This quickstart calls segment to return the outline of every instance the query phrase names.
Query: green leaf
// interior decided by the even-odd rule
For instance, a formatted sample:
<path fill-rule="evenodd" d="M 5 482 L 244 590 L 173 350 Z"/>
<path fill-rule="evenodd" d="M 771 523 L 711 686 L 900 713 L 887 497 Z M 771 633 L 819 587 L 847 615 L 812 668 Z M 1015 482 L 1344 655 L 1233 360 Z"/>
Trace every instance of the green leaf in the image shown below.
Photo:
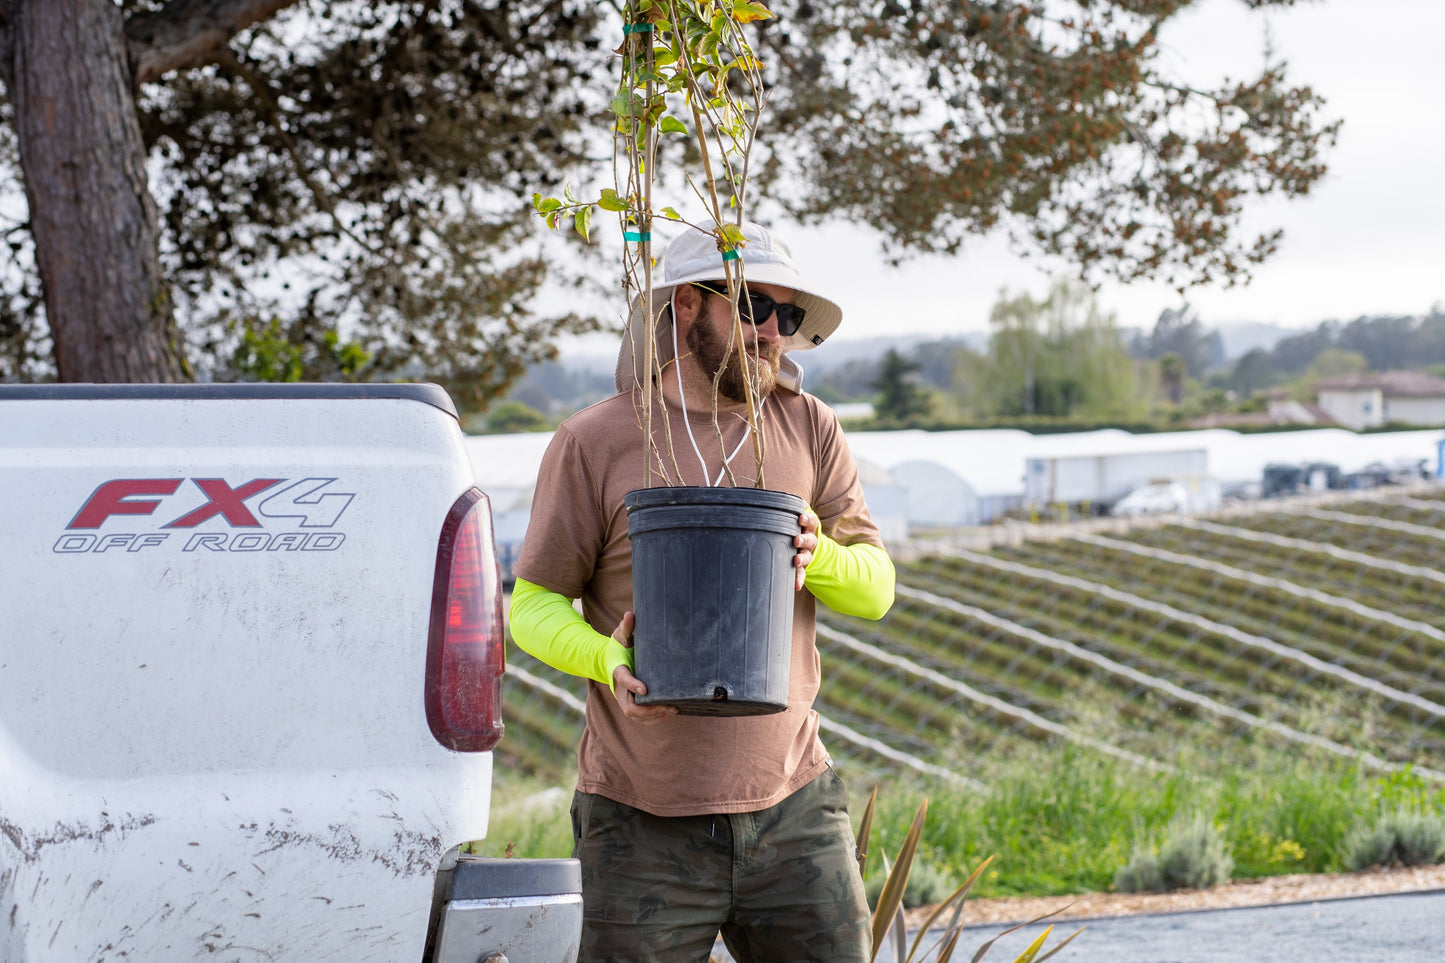
<path fill-rule="evenodd" d="M 603 188 L 598 203 L 603 210 L 614 212 L 619 212 L 627 210 L 628 205 L 625 199 L 620 198 L 614 188 Z"/>
<path fill-rule="evenodd" d="M 856 840 L 855 852 L 859 866 L 860 876 L 865 875 L 872 827 L 876 810 L 878 789 L 875 784 L 870 795 L 869 800 L 862 816 Z"/>
<path fill-rule="evenodd" d="M 611 110 L 616 116 L 624 118 L 638 115 L 642 113 L 642 99 L 626 89 L 617 93 L 612 99 L 609 106 Z"/>
<path fill-rule="evenodd" d="M 896 863 L 888 874 L 878 898 L 873 917 L 873 942 L 875 958 L 886 934 L 894 922 L 894 916 L 901 908 L 903 893 L 911 871 L 926 817 L 927 803 L 926 798 L 917 811 L 900 849 Z M 732 224 L 724 227 L 725 234 L 730 226 L 736 229 Z"/>
<path fill-rule="evenodd" d="M 679 120 L 675 117 L 669 115 L 662 118 L 659 126 L 659 130 L 664 133 L 678 133 L 687 134 L 689 129 Z"/>
<path fill-rule="evenodd" d="M 1024 952 L 1016 959 L 1015 963 L 1033 963 L 1038 954 L 1041 950 L 1052 930 L 1052 924 L 1044 930 Z"/>
<path fill-rule="evenodd" d="M 755 21 L 773 18 L 774 14 L 762 4 L 745 0 L 734 0 L 733 7 L 733 17 L 740 23 L 750 23 Z"/>
<path fill-rule="evenodd" d="M 976 881 L 995 857 L 991 854 L 975 869 L 964 883 L 960 886 L 945 900 L 936 907 L 921 927 L 904 963 L 912 963 L 922 948 L 925 937 L 930 934 L 943 914 L 951 909 L 953 910 L 953 920 L 943 927 L 946 933 L 951 933 L 956 936 L 960 928 L 958 924 L 962 914 L 963 904 Z M 940 961 L 945 958 L 940 954 Z"/>
<path fill-rule="evenodd" d="M 581 208 L 577 213 L 574 219 L 574 226 L 578 234 L 582 236 L 584 240 L 590 242 L 590 238 L 589 233 L 593 208 L 589 206 Z"/>
<path fill-rule="evenodd" d="M 554 197 L 541 198 L 540 195 L 534 195 L 534 207 L 539 214 L 545 214 L 557 210 L 563 206 L 562 201 Z"/>
<path fill-rule="evenodd" d="M 681 221 L 682 219 L 681 215 L 672 207 L 666 207 L 661 212 L 662 216 L 670 220 Z"/>
<path fill-rule="evenodd" d="M 721 229 L 725 240 L 733 247 L 737 248 L 746 246 L 746 238 L 739 226 L 735 224 L 729 223 L 722 225 Z"/>
<path fill-rule="evenodd" d="M 1083 932 L 1086 927 L 1082 927 L 1076 930 L 1050 950 L 1042 955 L 1036 957 L 1034 963 L 1042 963 L 1056 955 L 1078 936 Z"/>

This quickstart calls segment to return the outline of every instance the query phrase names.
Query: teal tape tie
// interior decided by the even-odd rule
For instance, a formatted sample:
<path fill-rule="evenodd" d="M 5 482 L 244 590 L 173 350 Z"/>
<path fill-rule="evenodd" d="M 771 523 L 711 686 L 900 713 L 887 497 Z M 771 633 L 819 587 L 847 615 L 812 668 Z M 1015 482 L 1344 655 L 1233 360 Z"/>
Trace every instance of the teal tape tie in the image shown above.
<path fill-rule="evenodd" d="M 722 257 L 724 262 L 740 259 L 740 253 L 738 249 L 730 249 L 723 252 Z"/>
<path fill-rule="evenodd" d="M 640 232 L 624 231 L 624 240 L 630 242 L 644 242 L 651 241 L 652 237 L 651 232 Z"/>
<path fill-rule="evenodd" d="M 653 23 L 631 23 L 623 25 L 624 36 L 638 33 L 647 33 L 653 31 Z"/>

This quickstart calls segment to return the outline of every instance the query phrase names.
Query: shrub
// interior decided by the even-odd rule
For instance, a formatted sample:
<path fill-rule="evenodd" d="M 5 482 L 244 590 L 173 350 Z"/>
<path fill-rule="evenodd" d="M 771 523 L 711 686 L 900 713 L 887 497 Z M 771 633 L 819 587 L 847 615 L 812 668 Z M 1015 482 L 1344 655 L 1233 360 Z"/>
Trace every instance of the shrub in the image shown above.
<path fill-rule="evenodd" d="M 1345 841 L 1345 862 L 1349 869 L 1356 871 L 1376 866 L 1417 866 L 1432 865 L 1445 860 L 1445 819 L 1406 808 L 1385 812 L 1373 825 L 1362 825 L 1350 834 Z"/>
<path fill-rule="evenodd" d="M 1115 889 L 1123 892 L 1161 892 L 1184 888 L 1204 889 L 1229 880 L 1233 867 L 1233 860 L 1220 829 L 1203 816 L 1197 816 L 1185 823 L 1177 822 L 1156 855 L 1151 848 L 1137 849 L 1130 861 L 1115 874 Z"/>
<path fill-rule="evenodd" d="M 1128 864 L 1118 870 L 1114 879 L 1115 890 L 1128 893 L 1149 892 L 1161 892 L 1165 889 L 1159 867 L 1158 856 L 1149 850 L 1143 849 L 1135 852 Z"/>
<path fill-rule="evenodd" d="M 1227 881 L 1233 871 L 1233 860 L 1220 830 L 1210 821 L 1199 815 L 1169 837 L 1160 851 L 1160 870 L 1167 889 L 1187 888 L 1202 889 Z"/>

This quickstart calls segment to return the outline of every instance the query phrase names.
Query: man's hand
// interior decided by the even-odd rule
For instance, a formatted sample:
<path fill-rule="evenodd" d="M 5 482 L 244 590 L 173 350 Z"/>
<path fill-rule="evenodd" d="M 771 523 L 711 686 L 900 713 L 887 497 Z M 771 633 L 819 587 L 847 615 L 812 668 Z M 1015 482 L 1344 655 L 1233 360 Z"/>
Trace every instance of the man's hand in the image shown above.
<path fill-rule="evenodd" d="M 653 723 L 677 715 L 676 707 L 663 705 L 641 706 L 636 703 L 635 696 L 647 694 L 647 687 L 624 665 L 619 665 L 613 670 L 613 693 L 625 717 L 638 722 Z M 632 636 L 635 625 L 635 614 L 628 610 L 612 634 L 612 638 L 625 647 L 632 648 Z"/>
<path fill-rule="evenodd" d="M 811 562 L 819 543 L 817 532 L 819 528 L 819 518 L 810 508 L 798 517 L 803 531 L 793 540 L 797 551 L 794 562 L 796 572 L 795 590 L 800 591 L 804 588 L 806 577 L 806 568 Z"/>

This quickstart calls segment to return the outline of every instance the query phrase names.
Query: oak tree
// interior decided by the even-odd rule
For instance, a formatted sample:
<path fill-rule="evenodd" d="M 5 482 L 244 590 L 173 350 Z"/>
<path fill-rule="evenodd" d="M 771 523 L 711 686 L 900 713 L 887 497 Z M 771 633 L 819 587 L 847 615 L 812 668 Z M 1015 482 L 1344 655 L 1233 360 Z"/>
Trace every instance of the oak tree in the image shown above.
<path fill-rule="evenodd" d="M 792 212 L 810 218 L 848 217 L 875 227 L 893 243 L 893 251 L 957 252 L 970 236 L 997 228 L 1008 232 L 1020 248 L 1060 255 L 1080 266 L 1084 278 L 1159 279 L 1183 288 L 1197 283 L 1239 283 L 1278 247 L 1280 232 L 1242 233 L 1241 214 L 1253 197 L 1305 195 L 1325 172 L 1323 153 L 1335 140 L 1339 125 L 1322 117 L 1323 100 L 1308 87 L 1290 84 L 1286 63 L 1272 54 L 1258 76 L 1200 85 L 1183 82 L 1160 62 L 1160 31 L 1196 0 L 876 0 L 827 4 L 799 0 L 794 15 L 764 24 L 765 41 L 781 74 L 762 144 L 773 153 L 761 182 L 797 181 L 807 186 L 785 197 Z M 1240 0 L 1251 8 L 1290 7 L 1297 0 Z"/>
<path fill-rule="evenodd" d="M 61 380 L 176 380 L 193 376 L 177 315 L 195 361 L 219 377 L 434 377 L 480 399 L 499 392 L 531 362 L 548 357 L 558 333 L 588 326 L 577 312 L 534 304 L 548 266 L 523 198 L 538 186 L 556 183 L 585 161 L 592 121 L 584 92 L 604 81 L 595 5 L 581 0 L 315 2 L 248 0 L 0 0 L 0 77 L 6 85 L 5 130 L 13 134 L 9 174 L 23 174 L 29 217 L 3 226 L 15 260 L 0 275 L 0 337 L 9 334 L 0 376 L 36 376 L 35 342 L 45 334 L 36 275 L 43 281 L 43 315 Z"/>
<path fill-rule="evenodd" d="M 526 199 L 569 180 L 598 182 L 609 164 L 604 116 L 618 70 L 610 52 L 623 34 L 610 7 L 578 0 L 0 0 L 0 234 L 0 379 L 146 380 L 263 375 L 275 357 L 299 377 L 431 376 L 485 400 L 548 350 L 559 332 L 584 328 L 615 305 L 568 311 L 564 285 L 587 274 L 576 251 L 547 255 Z M 849 219 L 874 226 L 893 259 L 914 251 L 957 251 L 970 236 L 1002 228 L 1023 245 L 1072 258 L 1086 277 L 1157 278 L 1178 284 L 1240 281 L 1277 246 L 1277 234 L 1242 235 L 1239 217 L 1252 197 L 1305 194 L 1324 172 L 1323 154 L 1336 134 L 1317 96 L 1273 60 L 1256 77 L 1196 87 L 1169 75 L 1159 60 L 1159 30 L 1196 0 L 796 0 L 756 27 L 771 92 L 752 183 L 783 211 L 804 220 Z M 563 307 L 537 305 L 541 289 L 562 290 Z M 1293 0 L 1240 0 L 1253 7 L 1286 6 Z M 267 352 L 267 338 L 305 348 Z"/>

